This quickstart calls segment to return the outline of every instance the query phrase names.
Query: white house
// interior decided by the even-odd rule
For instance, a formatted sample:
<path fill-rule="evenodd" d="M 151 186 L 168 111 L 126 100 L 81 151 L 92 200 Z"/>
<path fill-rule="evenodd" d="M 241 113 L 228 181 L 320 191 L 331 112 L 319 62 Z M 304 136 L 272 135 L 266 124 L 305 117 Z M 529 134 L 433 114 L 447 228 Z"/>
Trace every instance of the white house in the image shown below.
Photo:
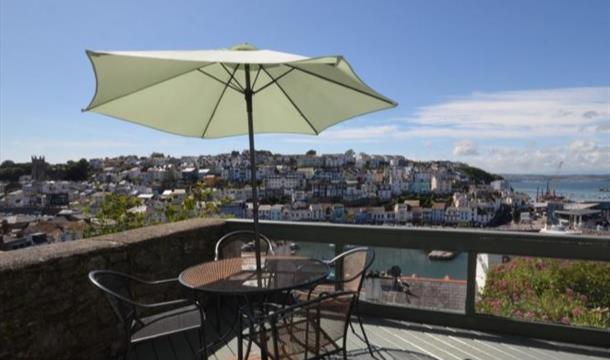
<path fill-rule="evenodd" d="M 394 213 L 395 221 L 402 223 L 411 222 L 413 219 L 413 215 L 411 211 L 410 210 L 408 205 L 404 203 L 400 204 L 395 204 L 394 209 Z"/>
<path fill-rule="evenodd" d="M 447 194 L 452 192 L 452 179 L 444 174 L 434 174 L 431 178 L 431 191 L 436 193 L 443 194 Z"/>

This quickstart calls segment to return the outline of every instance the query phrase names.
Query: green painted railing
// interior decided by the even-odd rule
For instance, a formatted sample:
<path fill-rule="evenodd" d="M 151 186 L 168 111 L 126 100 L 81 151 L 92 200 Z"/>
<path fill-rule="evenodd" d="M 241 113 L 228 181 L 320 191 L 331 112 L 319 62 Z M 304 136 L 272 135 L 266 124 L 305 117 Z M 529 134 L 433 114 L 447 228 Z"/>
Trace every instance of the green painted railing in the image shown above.
<path fill-rule="evenodd" d="M 290 241 L 335 244 L 335 253 L 340 253 L 345 245 L 369 246 L 408 249 L 435 249 L 464 252 L 468 252 L 467 271 L 467 287 L 464 313 L 460 313 L 411 308 L 393 305 L 363 302 L 361 309 L 364 313 L 371 313 L 389 318 L 493 332 L 583 344 L 610 347 L 610 331 L 599 329 L 569 326 L 557 324 L 523 321 L 477 313 L 475 309 L 477 254 L 500 254 L 600 261 L 610 261 L 610 239 L 579 235 L 550 235 L 534 233 L 455 229 L 417 228 L 407 228 L 316 223 L 261 221 L 260 231 L 273 239 Z M 226 231 L 252 228 L 251 220 L 231 219 L 226 222 Z"/>

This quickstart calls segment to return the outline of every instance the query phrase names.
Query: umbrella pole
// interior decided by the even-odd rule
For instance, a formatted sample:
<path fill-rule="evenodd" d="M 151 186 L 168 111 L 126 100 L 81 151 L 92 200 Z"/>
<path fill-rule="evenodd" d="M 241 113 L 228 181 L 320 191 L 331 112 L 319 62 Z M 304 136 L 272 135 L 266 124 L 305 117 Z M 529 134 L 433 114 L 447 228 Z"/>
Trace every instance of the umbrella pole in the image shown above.
<path fill-rule="evenodd" d="M 259 220 L 258 213 L 258 201 L 257 190 L 256 169 L 256 165 L 254 141 L 253 116 L 253 110 L 252 99 L 253 93 L 250 81 L 250 65 L 245 63 L 245 79 L 246 85 L 244 89 L 248 120 L 249 140 L 250 166 L 251 172 L 253 215 L 253 224 L 255 248 L 256 268 L 257 272 L 261 272 L 261 254 L 258 224 Z"/>

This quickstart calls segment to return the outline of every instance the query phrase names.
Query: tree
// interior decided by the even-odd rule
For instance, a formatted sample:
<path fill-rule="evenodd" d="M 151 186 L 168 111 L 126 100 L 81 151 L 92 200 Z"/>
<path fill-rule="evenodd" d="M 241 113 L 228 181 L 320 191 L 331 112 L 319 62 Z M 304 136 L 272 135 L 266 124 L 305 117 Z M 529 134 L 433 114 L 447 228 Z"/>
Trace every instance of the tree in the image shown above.
<path fill-rule="evenodd" d="M 306 156 L 316 156 L 317 154 L 317 152 L 315 150 L 311 149 L 306 152 Z"/>
<path fill-rule="evenodd" d="M 9 160 L 5 160 L 0 166 L 0 181 L 17 182 L 21 176 L 25 175 L 29 175 L 31 172 L 31 163 L 15 163 Z"/>
<path fill-rule="evenodd" d="M 512 217 L 513 223 L 518 224 L 520 221 L 520 210 L 516 208 L 512 210 Z"/>
<path fill-rule="evenodd" d="M 195 200 L 198 201 L 208 201 L 211 199 L 212 193 L 212 189 L 208 188 L 204 181 L 198 181 L 192 189 L 192 194 Z"/>
<path fill-rule="evenodd" d="M 0 168 L 8 168 L 15 167 L 16 164 L 12 161 L 10 160 L 6 160 L 0 164 Z"/>
<path fill-rule="evenodd" d="M 125 195 L 113 194 L 109 194 L 105 196 L 99 209 L 95 215 L 97 220 L 97 224 L 92 225 L 85 230 L 85 237 L 95 236 L 123 231 L 144 226 L 145 222 L 145 215 L 141 213 L 128 210 L 141 205 L 140 199 Z"/>
<path fill-rule="evenodd" d="M 500 180 L 503 178 L 498 175 L 488 173 L 482 169 L 466 165 L 461 166 L 457 169 L 459 170 L 469 177 L 470 182 L 477 184 L 488 184 L 495 180 Z"/>
<path fill-rule="evenodd" d="M 84 158 L 76 162 L 72 161 L 68 161 L 66 166 L 64 179 L 71 181 L 83 181 L 88 179 L 90 170 L 90 166 L 88 161 Z"/>
<path fill-rule="evenodd" d="M 175 188 L 177 180 L 176 175 L 173 170 L 174 169 L 167 169 L 165 173 L 161 182 L 161 184 L 162 188 L 167 189 Z"/>

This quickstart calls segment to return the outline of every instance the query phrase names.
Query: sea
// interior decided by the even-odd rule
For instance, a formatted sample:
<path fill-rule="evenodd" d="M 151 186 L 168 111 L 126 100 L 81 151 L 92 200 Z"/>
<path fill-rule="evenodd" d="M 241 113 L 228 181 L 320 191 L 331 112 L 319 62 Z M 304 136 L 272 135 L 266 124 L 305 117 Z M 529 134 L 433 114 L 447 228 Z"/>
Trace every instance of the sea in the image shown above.
<path fill-rule="evenodd" d="M 513 190 L 526 193 L 533 199 L 536 199 L 537 190 L 541 192 L 546 191 L 548 182 L 550 188 L 555 190 L 556 195 L 564 196 L 566 198 L 575 201 L 610 201 L 610 192 L 602 190 L 610 190 L 610 176 L 606 177 L 592 177 L 572 176 L 560 177 L 549 181 L 548 177 L 540 176 L 530 176 L 508 175 L 504 177 L 511 183 Z"/>
<path fill-rule="evenodd" d="M 394 266 L 399 266 L 401 270 L 401 275 L 415 275 L 419 277 L 438 278 L 443 278 L 448 276 L 452 279 L 466 279 L 466 275 L 467 253 L 459 253 L 453 260 L 445 261 L 432 261 L 428 259 L 427 252 L 422 250 L 389 248 L 385 247 L 373 247 L 375 254 L 375 260 L 371 268 L 373 271 L 386 272 Z M 300 249 L 296 251 L 296 255 L 311 257 L 324 260 L 331 260 L 335 255 L 335 251 L 334 247 L 328 244 L 316 243 L 302 243 L 298 243 Z"/>
<path fill-rule="evenodd" d="M 447 261 L 432 261 L 428 259 L 427 252 L 422 250 L 400 249 L 381 247 L 374 247 L 376 256 L 372 269 L 378 271 L 387 271 L 395 265 L 399 266 L 403 275 L 410 275 L 414 274 L 419 277 L 438 278 L 448 277 L 462 280 L 466 279 L 467 267 L 467 253 L 459 253 L 454 259 Z M 610 192 L 599 191 L 602 189 L 610 189 L 610 176 L 604 177 L 565 176 L 551 181 L 550 186 L 555 189 L 556 193 L 574 201 L 590 201 L 603 200 L 610 201 Z M 507 175 L 506 177 L 515 191 L 527 193 L 531 198 L 535 200 L 537 189 L 542 190 L 546 188 L 549 177 L 530 175 Z M 327 244 L 305 243 L 299 243 L 300 248 L 296 254 L 327 260 L 334 257 L 335 249 Z"/>

